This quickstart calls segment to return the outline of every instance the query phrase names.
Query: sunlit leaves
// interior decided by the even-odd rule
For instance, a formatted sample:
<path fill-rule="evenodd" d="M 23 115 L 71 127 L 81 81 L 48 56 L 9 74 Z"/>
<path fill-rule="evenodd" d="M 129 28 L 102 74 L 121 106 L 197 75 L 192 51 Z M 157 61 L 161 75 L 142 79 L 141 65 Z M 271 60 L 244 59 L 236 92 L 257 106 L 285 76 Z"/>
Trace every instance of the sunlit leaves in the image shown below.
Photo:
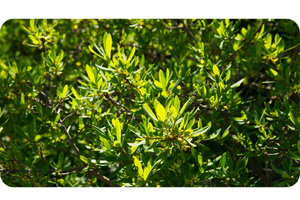
<path fill-rule="evenodd" d="M 80 156 L 81 161 L 82 161 L 87 164 L 88 164 L 88 160 L 85 156 L 81 155 Z"/>
<path fill-rule="evenodd" d="M 213 65 L 213 71 L 214 75 L 220 75 L 219 68 L 215 65 Z"/>
<path fill-rule="evenodd" d="M 93 73 L 91 67 L 90 69 L 89 65 L 86 65 L 86 71 L 90 80 L 94 83 L 95 83 L 95 77 Z"/>
<path fill-rule="evenodd" d="M 122 138 L 121 129 L 121 125 L 119 120 L 117 119 L 113 122 L 115 122 L 114 125 L 116 132 L 117 140 L 120 144 L 121 142 L 121 136 Z"/>
<path fill-rule="evenodd" d="M 155 109 L 158 120 L 163 121 L 163 123 L 166 119 L 166 112 L 164 107 L 156 100 L 155 99 L 154 106 L 155 104 Z"/>
<path fill-rule="evenodd" d="M 7 104 L 6 110 L 1 112 L 3 122 L 0 126 L 2 146 L 0 152 L 3 157 L 2 165 L 16 170 L 14 182 L 20 184 L 18 174 L 28 174 L 28 185 L 44 186 L 72 186 L 76 185 L 105 186 L 112 184 L 123 186 L 176 186 L 263 186 L 264 182 L 257 171 L 247 163 L 251 156 L 257 166 L 271 158 L 270 165 L 264 167 L 261 171 L 275 171 L 273 178 L 268 184 L 276 186 L 275 178 L 281 178 L 278 185 L 286 186 L 294 181 L 299 170 L 295 166 L 299 160 L 300 142 L 295 143 L 299 129 L 298 103 L 299 75 L 297 68 L 296 44 L 284 34 L 275 33 L 280 26 L 275 23 L 264 20 L 238 25 L 242 20 L 217 19 L 211 20 L 145 20 L 139 19 L 106 24 L 107 20 L 70 20 L 68 26 L 73 30 L 69 32 L 64 29 L 64 22 L 58 21 L 60 31 L 53 35 L 48 34 L 47 20 L 27 20 L 23 29 L 29 34 L 28 38 L 21 36 L 15 37 L 18 30 L 10 32 L 15 38 L 27 41 L 34 47 L 38 47 L 33 55 L 23 55 L 23 51 L 10 53 L 3 47 L 5 58 L 0 65 L 0 78 L 3 83 L 0 92 L 2 103 Z M 111 179 L 104 183 L 89 173 L 93 171 L 99 174 L 103 173 Z M 175 35 L 178 40 L 173 44 L 171 35 Z M 120 43 L 112 47 L 112 39 Z M 13 56 L 22 58 L 14 61 Z M 199 41 L 196 43 L 190 33 Z M 290 28 L 287 21 L 285 28 Z M 284 51 L 285 43 L 288 48 Z"/>
<path fill-rule="evenodd" d="M 103 130 L 96 126 L 93 126 L 93 127 L 95 131 L 99 138 L 100 137 L 101 137 L 108 140 L 108 141 L 112 141 L 108 134 L 106 134 Z"/>
<path fill-rule="evenodd" d="M 105 33 L 103 39 L 103 41 L 105 52 L 109 59 L 111 59 L 111 54 L 112 42 L 112 38 L 110 34 L 109 33 Z"/>
<path fill-rule="evenodd" d="M 242 84 L 244 80 L 244 78 L 240 80 L 230 86 L 231 88 L 235 88 L 240 86 L 241 82 Z"/>
<path fill-rule="evenodd" d="M 155 121 L 159 121 L 158 120 L 155 115 L 147 104 L 143 104 L 143 107 L 146 112 L 151 119 Z"/>
<path fill-rule="evenodd" d="M 197 130 L 192 133 L 191 137 L 197 137 L 202 134 L 204 134 L 209 131 L 210 127 L 211 129 L 211 124 L 210 124 L 206 126 Z"/>
<path fill-rule="evenodd" d="M 180 110 L 178 117 L 180 117 L 191 103 L 194 101 L 195 97 L 191 97 L 182 107 Z"/>
<path fill-rule="evenodd" d="M 135 165 L 138 171 L 138 174 L 142 177 L 144 177 L 144 172 L 141 164 L 139 160 L 136 156 L 133 156 L 134 161 L 134 165 Z"/>
<path fill-rule="evenodd" d="M 71 88 L 72 92 L 72 93 L 75 97 L 76 98 L 80 98 L 80 97 L 74 88 L 74 87 Z"/>

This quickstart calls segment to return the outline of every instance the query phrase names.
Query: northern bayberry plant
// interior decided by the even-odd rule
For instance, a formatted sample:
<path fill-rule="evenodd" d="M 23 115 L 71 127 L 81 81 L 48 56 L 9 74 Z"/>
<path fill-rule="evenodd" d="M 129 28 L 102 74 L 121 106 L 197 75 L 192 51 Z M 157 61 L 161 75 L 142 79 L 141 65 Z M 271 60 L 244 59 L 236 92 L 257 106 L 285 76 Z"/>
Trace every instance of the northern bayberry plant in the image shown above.
<path fill-rule="evenodd" d="M 148 186 L 152 187 L 213 186 L 292 186 L 298 181 L 300 169 L 300 66 L 299 49 L 300 40 L 298 27 L 292 20 L 252 20 L 206 19 L 170 20 L 166 19 L 96 20 L 32 20 L 9 20 L 1 27 L 0 38 L 0 98 L 0 171 L 2 181 L 9 186 L 41 187 L 63 186 L 67 187 L 86 186 Z"/>

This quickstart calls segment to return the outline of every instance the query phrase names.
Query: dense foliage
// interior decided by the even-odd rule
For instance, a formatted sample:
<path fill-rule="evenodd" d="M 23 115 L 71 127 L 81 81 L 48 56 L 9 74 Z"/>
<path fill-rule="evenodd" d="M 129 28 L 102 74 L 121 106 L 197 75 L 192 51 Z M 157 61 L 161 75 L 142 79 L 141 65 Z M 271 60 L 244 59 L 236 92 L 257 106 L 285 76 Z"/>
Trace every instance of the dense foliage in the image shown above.
<path fill-rule="evenodd" d="M 148 186 L 152 187 L 189 186 L 292 186 L 298 181 L 300 169 L 300 86 L 299 27 L 292 20 L 258 20 L 198 19 L 178 20 L 158 19 L 44 20 L 9 20 L 1 27 L 0 38 L 0 140 L 0 171 L 2 181 L 9 186 L 66 186 Z"/>

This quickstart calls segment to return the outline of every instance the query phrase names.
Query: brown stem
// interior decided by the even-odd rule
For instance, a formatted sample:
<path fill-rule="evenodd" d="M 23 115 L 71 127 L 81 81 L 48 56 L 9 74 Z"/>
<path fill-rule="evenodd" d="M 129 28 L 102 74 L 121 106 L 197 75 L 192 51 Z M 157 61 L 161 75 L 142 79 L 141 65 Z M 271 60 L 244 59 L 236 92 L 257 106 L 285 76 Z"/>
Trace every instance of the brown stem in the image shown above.
<path fill-rule="evenodd" d="M 187 32 L 193 39 L 197 44 L 198 40 L 196 38 L 185 24 L 183 20 L 182 21 L 184 28 Z"/>
<path fill-rule="evenodd" d="M 97 172 L 96 172 L 93 170 L 89 170 L 88 173 L 94 176 L 102 181 L 111 187 L 119 187 L 119 185 L 113 184 L 111 182 L 108 178 L 102 175 Z"/>
<path fill-rule="evenodd" d="M 253 40 L 256 35 L 260 30 L 264 23 L 265 22 L 261 22 L 260 26 L 259 27 L 256 31 L 252 36 L 249 41 L 248 41 L 236 51 L 225 59 L 223 62 L 224 63 L 228 61 L 234 57 L 235 55 L 236 54 L 242 49 L 246 46 Z"/>
<path fill-rule="evenodd" d="M 61 127 L 68 139 L 69 144 L 72 146 L 76 153 L 78 157 L 81 155 L 79 151 L 79 150 L 76 145 L 73 141 L 71 137 L 64 124 L 63 125 L 61 118 L 59 121 L 59 124 L 61 124 Z"/>

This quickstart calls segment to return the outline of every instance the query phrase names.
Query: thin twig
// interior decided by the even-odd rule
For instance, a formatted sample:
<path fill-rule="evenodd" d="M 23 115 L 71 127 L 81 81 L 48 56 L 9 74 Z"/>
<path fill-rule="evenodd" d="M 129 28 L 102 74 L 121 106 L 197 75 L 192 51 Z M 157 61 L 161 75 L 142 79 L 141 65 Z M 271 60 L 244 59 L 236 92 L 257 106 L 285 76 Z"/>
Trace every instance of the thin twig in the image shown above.
<path fill-rule="evenodd" d="M 73 141 L 71 137 L 64 124 L 63 125 L 61 118 L 59 121 L 59 124 L 61 124 L 61 127 L 68 139 L 69 144 L 71 144 L 71 145 L 75 151 L 78 157 L 81 155 L 79 151 L 79 150 L 76 145 Z"/>
<path fill-rule="evenodd" d="M 111 187 L 119 187 L 119 185 L 113 184 L 111 182 L 108 178 L 102 175 L 97 172 L 96 172 L 93 170 L 89 170 L 88 173 L 94 176 L 102 181 Z"/>
<path fill-rule="evenodd" d="M 237 53 L 246 46 L 253 40 L 256 35 L 260 30 L 264 23 L 265 22 L 261 22 L 260 26 L 259 27 L 252 36 L 249 41 L 248 41 L 243 45 L 236 51 L 225 59 L 223 62 L 224 63 L 228 61 L 234 57 L 236 53 Z"/>
<path fill-rule="evenodd" d="M 68 118 L 75 114 L 77 112 L 72 112 L 72 113 L 66 116 L 62 121 L 63 122 Z"/>
<path fill-rule="evenodd" d="M 197 38 L 196 38 L 185 24 L 183 20 L 182 21 L 184 28 L 193 39 L 196 43 L 198 42 Z"/>

